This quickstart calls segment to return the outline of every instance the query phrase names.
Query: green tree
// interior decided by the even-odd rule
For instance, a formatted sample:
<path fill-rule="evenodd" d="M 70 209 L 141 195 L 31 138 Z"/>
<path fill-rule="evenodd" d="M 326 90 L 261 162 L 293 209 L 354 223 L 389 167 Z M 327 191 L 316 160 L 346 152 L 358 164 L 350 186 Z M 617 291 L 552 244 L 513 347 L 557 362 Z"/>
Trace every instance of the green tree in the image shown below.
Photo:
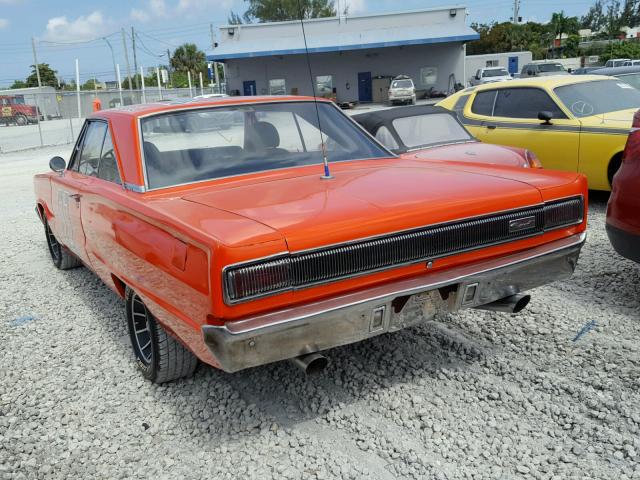
<path fill-rule="evenodd" d="M 47 63 L 38 63 L 41 82 L 41 86 L 49 86 L 56 87 L 58 83 L 57 80 L 57 71 L 53 70 Z M 27 87 L 37 87 L 38 83 L 36 69 L 35 65 L 31 65 L 31 74 L 27 77 L 26 81 Z"/>
<path fill-rule="evenodd" d="M 594 32 L 601 30 L 605 25 L 607 21 L 607 17 L 604 11 L 604 5 L 603 0 L 597 0 L 590 8 L 586 15 L 581 18 L 581 26 L 586 29 L 590 29 Z"/>
<path fill-rule="evenodd" d="M 13 84 L 10 87 L 10 89 L 18 89 L 25 88 L 27 87 L 27 83 L 25 81 L 19 80 L 15 80 Z"/>
<path fill-rule="evenodd" d="M 97 79 L 90 79 L 80 86 L 81 90 L 92 90 L 101 89 L 102 87 Z"/>
<path fill-rule="evenodd" d="M 255 19 L 259 22 L 274 22 L 300 19 L 301 17 L 305 19 L 336 16 L 337 14 L 333 0 L 244 0 L 248 3 L 248 7 L 244 15 L 244 20 L 249 23 Z"/>
<path fill-rule="evenodd" d="M 173 69 L 177 72 L 182 72 L 186 75 L 187 72 L 191 72 L 193 81 L 199 72 L 206 73 L 206 57 L 204 52 L 200 51 L 194 43 L 185 43 L 174 51 L 173 55 L 170 62 Z"/>

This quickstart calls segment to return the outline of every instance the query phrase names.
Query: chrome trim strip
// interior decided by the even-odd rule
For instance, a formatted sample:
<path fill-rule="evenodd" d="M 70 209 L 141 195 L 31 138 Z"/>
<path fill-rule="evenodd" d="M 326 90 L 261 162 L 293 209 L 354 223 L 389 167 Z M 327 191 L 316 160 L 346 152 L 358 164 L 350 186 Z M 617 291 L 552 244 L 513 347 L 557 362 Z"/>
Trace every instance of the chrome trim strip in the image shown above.
<path fill-rule="evenodd" d="M 124 183 L 123 185 L 127 190 L 132 191 L 138 193 L 144 193 L 146 190 L 144 186 L 128 183 Z"/>
<path fill-rule="evenodd" d="M 437 228 L 474 219 L 490 218 L 502 214 L 522 212 L 536 208 L 541 208 L 544 214 L 544 207 L 572 199 L 580 199 L 582 207 L 582 218 L 572 223 L 547 228 L 543 225 L 542 230 L 515 238 L 480 245 L 459 250 L 445 254 L 427 257 L 342 276 L 299 285 L 294 285 L 236 299 L 230 299 L 227 271 L 233 268 L 240 268 L 262 263 L 264 260 L 257 259 L 226 265 L 222 270 L 223 299 L 226 304 L 231 306 L 281 293 L 303 290 L 324 284 L 331 283 L 402 267 L 453 256 L 472 251 L 543 235 L 548 232 L 581 224 L 584 220 L 585 208 L 583 194 L 563 197 L 527 207 L 520 207 L 516 209 L 509 209 L 478 216 L 472 216 L 440 223 L 422 226 L 412 229 L 392 232 L 308 249 L 277 254 L 265 257 L 270 260 L 276 260 L 280 258 L 289 258 L 293 256 L 312 254 L 333 248 L 346 247 L 351 245 L 399 235 L 403 235 L 429 228 Z"/>

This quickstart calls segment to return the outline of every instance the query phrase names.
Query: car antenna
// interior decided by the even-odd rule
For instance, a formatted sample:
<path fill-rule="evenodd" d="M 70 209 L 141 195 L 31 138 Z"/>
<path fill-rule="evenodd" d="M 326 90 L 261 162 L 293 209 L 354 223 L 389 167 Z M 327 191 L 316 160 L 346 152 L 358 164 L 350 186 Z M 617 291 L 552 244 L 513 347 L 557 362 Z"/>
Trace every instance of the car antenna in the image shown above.
<path fill-rule="evenodd" d="M 320 177 L 325 180 L 333 178 L 330 172 L 324 137 L 322 130 L 317 99 L 316 96 L 316 91 L 312 71 L 309 52 L 308 49 L 305 31 L 303 17 L 303 12 L 300 0 L 297 0 L 298 8 L 304 43 L 307 63 L 309 74 L 313 95 L 313 99 L 315 107 L 318 124 L 319 133 L 320 133 L 321 146 L 324 170 L 324 174 Z"/>

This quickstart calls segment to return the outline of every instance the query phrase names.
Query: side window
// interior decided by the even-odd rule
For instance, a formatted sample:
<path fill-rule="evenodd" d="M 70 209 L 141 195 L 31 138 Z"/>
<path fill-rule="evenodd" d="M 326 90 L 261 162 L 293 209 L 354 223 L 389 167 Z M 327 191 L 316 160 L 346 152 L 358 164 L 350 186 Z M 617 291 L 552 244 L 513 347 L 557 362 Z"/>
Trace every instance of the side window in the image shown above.
<path fill-rule="evenodd" d="M 78 172 L 88 176 L 96 176 L 100 159 L 104 139 L 107 128 L 107 124 L 104 122 L 91 121 L 88 126 L 85 133 L 81 151 L 78 160 Z"/>
<path fill-rule="evenodd" d="M 507 88 L 498 91 L 498 95 L 495 104 L 493 115 L 497 117 L 519 118 L 530 119 L 537 119 L 539 111 L 551 111 L 554 118 L 567 118 L 564 114 L 546 92 L 540 89 L 534 88 Z"/>
<path fill-rule="evenodd" d="M 121 185 L 121 180 L 118 169 L 111 134 L 108 128 L 107 129 L 106 134 L 102 148 L 97 175 L 99 178 Z"/>
<path fill-rule="evenodd" d="M 462 95 L 458 98 L 453 107 L 454 113 L 455 111 L 459 118 L 462 115 L 467 102 L 470 95 L 466 94 L 467 95 Z"/>
<path fill-rule="evenodd" d="M 496 94 L 496 89 L 491 91 L 486 91 L 478 92 L 476 95 L 471 108 L 472 112 L 478 115 L 488 116 L 492 116 L 493 112 L 493 108 L 495 100 Z"/>
<path fill-rule="evenodd" d="M 375 138 L 386 147 L 392 150 L 400 148 L 395 139 L 390 132 L 386 126 L 382 126 L 376 131 Z"/>

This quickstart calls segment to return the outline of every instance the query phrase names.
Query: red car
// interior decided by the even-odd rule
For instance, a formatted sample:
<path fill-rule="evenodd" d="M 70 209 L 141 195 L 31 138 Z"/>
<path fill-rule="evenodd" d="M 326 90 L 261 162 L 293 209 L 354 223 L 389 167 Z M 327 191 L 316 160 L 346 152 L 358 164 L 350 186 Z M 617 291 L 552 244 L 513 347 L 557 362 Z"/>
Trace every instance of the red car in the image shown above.
<path fill-rule="evenodd" d="M 640 264 L 640 116 L 640 110 L 634 116 L 632 127 L 624 150 L 621 167 L 613 178 L 612 190 L 607 209 L 606 230 L 613 247 L 621 255 Z"/>
<path fill-rule="evenodd" d="M 20 126 L 38 122 L 38 118 L 42 119 L 42 115 L 39 112 L 36 106 L 29 105 L 25 104 L 24 97 L 21 95 L 17 96 L 0 96 L 0 122 L 7 124 L 14 123 Z"/>
<path fill-rule="evenodd" d="M 351 116 L 380 142 L 393 152 L 404 157 L 454 164 L 462 163 L 509 166 L 523 168 L 542 168 L 541 163 L 532 151 L 520 148 L 481 143 L 468 132 L 455 113 L 442 107 L 422 105 L 417 106 L 394 108 L 358 114 Z"/>
<path fill-rule="evenodd" d="M 159 383 L 190 375 L 199 361 L 230 372 L 287 359 L 312 372 L 327 363 L 322 351 L 416 324 L 441 313 L 473 308 L 518 312 L 530 299 L 523 291 L 572 275 L 585 238 L 587 182 L 583 175 L 491 165 L 443 163 L 395 156 L 372 138 L 329 100 L 293 97 L 238 97 L 143 105 L 94 113 L 86 122 L 68 164 L 59 156 L 50 160 L 51 172 L 35 176 L 36 205 L 54 265 L 63 269 L 85 264 L 126 301 L 126 319 L 136 360 L 146 378 Z M 326 158 L 331 175 L 325 175 L 323 165 Z"/>

